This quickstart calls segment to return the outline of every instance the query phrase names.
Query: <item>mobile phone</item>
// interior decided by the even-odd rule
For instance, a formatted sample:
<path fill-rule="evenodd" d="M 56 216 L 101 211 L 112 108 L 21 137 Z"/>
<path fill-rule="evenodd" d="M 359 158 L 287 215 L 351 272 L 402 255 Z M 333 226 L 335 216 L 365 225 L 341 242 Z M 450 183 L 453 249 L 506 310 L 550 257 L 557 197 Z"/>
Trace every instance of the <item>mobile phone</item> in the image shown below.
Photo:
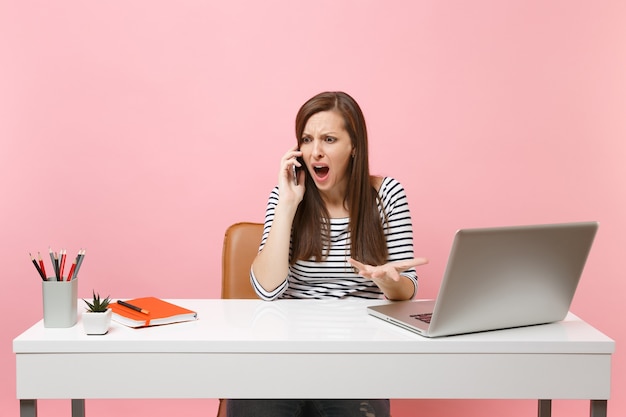
<path fill-rule="evenodd" d="M 292 173 L 293 177 L 294 185 L 298 186 L 298 171 L 302 168 L 295 165 L 292 165 Z M 299 157 L 295 159 L 303 166 L 303 162 L 301 158 Z"/>
<path fill-rule="evenodd" d="M 298 185 L 297 170 L 295 165 L 292 165 L 292 172 L 294 184 L 295 185 L 297 186 Z"/>

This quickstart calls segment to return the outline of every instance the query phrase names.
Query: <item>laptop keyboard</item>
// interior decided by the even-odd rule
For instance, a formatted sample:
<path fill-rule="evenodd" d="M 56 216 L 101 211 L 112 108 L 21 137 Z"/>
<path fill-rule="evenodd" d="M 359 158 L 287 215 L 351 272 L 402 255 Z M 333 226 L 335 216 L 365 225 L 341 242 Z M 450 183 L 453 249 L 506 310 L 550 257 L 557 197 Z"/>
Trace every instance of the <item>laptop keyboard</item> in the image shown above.
<path fill-rule="evenodd" d="M 422 313 L 420 314 L 413 314 L 409 316 L 416 319 L 417 319 L 426 323 L 431 323 L 432 313 Z"/>

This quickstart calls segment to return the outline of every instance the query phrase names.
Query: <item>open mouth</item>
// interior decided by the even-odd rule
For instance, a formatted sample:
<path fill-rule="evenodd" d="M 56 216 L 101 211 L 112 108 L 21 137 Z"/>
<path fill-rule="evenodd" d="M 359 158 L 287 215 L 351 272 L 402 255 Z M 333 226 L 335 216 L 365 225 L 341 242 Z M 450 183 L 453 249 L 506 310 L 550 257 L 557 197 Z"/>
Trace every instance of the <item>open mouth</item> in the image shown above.
<path fill-rule="evenodd" d="M 315 175 L 318 179 L 325 179 L 329 172 L 329 167 L 327 166 L 314 166 L 313 168 Z"/>

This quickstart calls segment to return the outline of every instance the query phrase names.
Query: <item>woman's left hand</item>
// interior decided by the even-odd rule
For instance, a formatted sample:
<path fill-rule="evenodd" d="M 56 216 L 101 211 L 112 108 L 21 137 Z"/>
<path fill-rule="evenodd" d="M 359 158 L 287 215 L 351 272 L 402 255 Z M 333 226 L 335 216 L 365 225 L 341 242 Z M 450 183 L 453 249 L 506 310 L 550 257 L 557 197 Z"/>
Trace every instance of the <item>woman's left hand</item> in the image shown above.
<path fill-rule="evenodd" d="M 356 269 L 358 274 L 375 282 L 382 283 L 392 281 L 398 282 L 401 278 L 400 273 L 411 268 L 428 263 L 428 259 L 424 258 L 417 258 L 391 262 L 378 266 L 367 265 L 359 262 L 349 257 L 348 262 Z"/>

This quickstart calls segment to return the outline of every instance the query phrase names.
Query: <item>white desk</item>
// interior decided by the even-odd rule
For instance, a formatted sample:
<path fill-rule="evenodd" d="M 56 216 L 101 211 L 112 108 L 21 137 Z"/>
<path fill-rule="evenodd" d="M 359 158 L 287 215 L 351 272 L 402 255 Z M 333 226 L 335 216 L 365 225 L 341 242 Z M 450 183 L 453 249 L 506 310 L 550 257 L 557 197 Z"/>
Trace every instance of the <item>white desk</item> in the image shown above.
<path fill-rule="evenodd" d="M 131 329 L 115 323 L 106 336 L 86 336 L 80 323 L 68 329 L 44 329 L 42 320 L 13 340 L 13 349 L 16 355 L 17 393 L 22 417 L 34 417 L 37 413 L 37 399 L 72 399 L 72 416 L 79 417 L 85 414 L 84 399 L 113 398 L 331 398 L 539 399 L 539 416 L 550 416 L 551 399 L 590 399 L 592 417 L 605 417 L 610 390 L 611 357 L 615 342 L 572 314 L 562 323 L 435 339 L 424 338 L 367 315 L 365 305 L 382 302 L 351 300 L 329 301 L 286 300 L 276 301 L 211 299 L 207 300 L 171 300 L 199 312 L 199 321 L 141 329 Z M 98 385 L 85 383 L 84 372 L 88 369 L 108 370 Z"/>

